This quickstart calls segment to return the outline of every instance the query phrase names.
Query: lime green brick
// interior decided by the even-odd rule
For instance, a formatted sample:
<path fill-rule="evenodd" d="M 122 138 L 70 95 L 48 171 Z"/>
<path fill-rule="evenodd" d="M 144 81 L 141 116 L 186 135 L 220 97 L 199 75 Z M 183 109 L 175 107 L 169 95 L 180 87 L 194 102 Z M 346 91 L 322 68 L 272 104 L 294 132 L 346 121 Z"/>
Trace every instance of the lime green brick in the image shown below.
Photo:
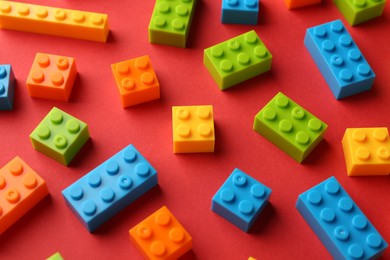
<path fill-rule="evenodd" d="M 254 30 L 248 32 L 216 45 L 215 45 L 204 50 L 204 64 L 220 89 L 224 90 L 246 80 L 261 74 L 270 70 L 272 61 L 272 55 L 258 36 Z"/>
<path fill-rule="evenodd" d="M 58 252 L 54 254 L 45 260 L 63 260 L 63 258 L 59 252 Z"/>
<path fill-rule="evenodd" d="M 148 30 L 149 38 L 149 42 L 152 43 L 161 44 L 185 48 L 195 7 L 196 0 L 157 0 L 154 9 L 150 22 Z"/>
<path fill-rule="evenodd" d="M 70 162 L 90 137 L 87 124 L 68 114 L 55 107 L 54 107 L 37 127 L 30 135 L 30 139 L 34 148 L 53 159 L 67 166 Z"/>
<path fill-rule="evenodd" d="M 353 26 L 372 19 L 376 17 L 381 16 L 383 12 L 385 6 L 386 0 L 333 0 L 335 4 L 340 11 L 344 16 L 348 23 Z"/>
<path fill-rule="evenodd" d="M 307 156 L 317 145 L 322 140 L 328 126 L 312 114 L 280 92 L 255 116 L 253 129 L 278 147 L 298 162 L 301 163 Z"/>

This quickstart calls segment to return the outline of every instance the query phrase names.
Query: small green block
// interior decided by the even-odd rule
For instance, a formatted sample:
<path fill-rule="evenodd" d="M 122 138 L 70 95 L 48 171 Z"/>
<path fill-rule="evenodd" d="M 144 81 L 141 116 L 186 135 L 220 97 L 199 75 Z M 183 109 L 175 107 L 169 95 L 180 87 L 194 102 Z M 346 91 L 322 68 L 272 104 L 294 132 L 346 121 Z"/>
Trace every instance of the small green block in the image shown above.
<path fill-rule="evenodd" d="M 39 151 L 64 165 L 68 165 L 70 162 L 90 137 L 87 124 L 68 114 L 55 107 L 54 107 L 30 135 L 30 139 L 34 148 Z"/>
<path fill-rule="evenodd" d="M 224 90 L 246 80 L 261 74 L 270 70 L 272 61 L 272 55 L 258 36 L 254 30 L 248 32 L 216 45 L 215 45 L 204 50 L 204 64 L 220 89 Z"/>
<path fill-rule="evenodd" d="M 58 252 L 54 254 L 45 260 L 63 260 L 63 258 L 59 252 Z"/>
<path fill-rule="evenodd" d="M 151 43 L 161 44 L 184 48 L 185 48 L 195 7 L 195 0 L 157 0 L 154 9 L 148 29 L 149 41 Z"/>
<path fill-rule="evenodd" d="M 253 129 L 278 147 L 298 162 L 301 163 L 307 156 L 317 145 L 322 140 L 328 126 L 312 114 L 280 92 L 255 116 Z"/>
<path fill-rule="evenodd" d="M 339 10 L 344 16 L 348 23 L 353 26 L 372 19 L 376 17 L 381 16 L 383 12 L 385 6 L 386 0 L 333 0 L 333 1 Z"/>

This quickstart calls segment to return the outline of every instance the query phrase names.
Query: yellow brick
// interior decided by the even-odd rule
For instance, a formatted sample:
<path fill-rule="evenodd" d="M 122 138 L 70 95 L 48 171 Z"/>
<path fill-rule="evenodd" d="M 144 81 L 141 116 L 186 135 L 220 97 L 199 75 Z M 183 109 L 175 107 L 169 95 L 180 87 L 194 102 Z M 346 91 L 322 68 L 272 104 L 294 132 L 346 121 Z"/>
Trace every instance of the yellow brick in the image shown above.
<path fill-rule="evenodd" d="M 362 176 L 385 175 L 389 175 L 390 171 L 390 145 L 388 129 L 384 127 L 378 128 L 347 128 L 342 141 L 348 175 L 351 176 Z"/>
<path fill-rule="evenodd" d="M 191 153 L 210 152 L 214 152 L 215 137 L 214 128 L 213 107 L 209 104 L 204 106 L 172 106 L 172 113 L 173 137 L 173 153 Z"/>
<path fill-rule="evenodd" d="M 106 42 L 109 31 L 108 18 L 106 14 L 88 12 L 73 10 L 29 4 L 14 2 L 0 0 L 0 28 L 51 35 L 67 37 L 102 42 Z"/>

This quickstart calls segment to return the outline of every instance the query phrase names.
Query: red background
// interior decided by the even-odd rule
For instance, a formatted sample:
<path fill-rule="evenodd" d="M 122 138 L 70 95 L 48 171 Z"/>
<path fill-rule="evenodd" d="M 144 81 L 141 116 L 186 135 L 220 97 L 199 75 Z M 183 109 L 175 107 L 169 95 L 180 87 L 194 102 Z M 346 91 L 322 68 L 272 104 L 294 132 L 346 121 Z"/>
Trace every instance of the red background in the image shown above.
<path fill-rule="evenodd" d="M 20 32 L 0 30 L 0 63 L 12 64 L 17 81 L 14 111 L 0 111 L 0 165 L 4 165 L 18 154 L 46 180 L 51 194 L 0 237 L 0 259 L 43 259 L 58 251 L 67 259 L 141 259 L 141 255 L 129 241 L 128 230 L 163 205 L 168 207 L 193 237 L 193 249 L 184 259 L 247 259 L 249 255 L 261 259 L 329 259 L 330 255 L 295 208 L 296 196 L 334 174 L 386 240 L 390 243 L 390 228 L 389 177 L 347 177 L 341 142 L 346 127 L 373 127 L 390 125 L 389 110 L 390 8 L 388 3 L 382 17 L 355 27 L 350 27 L 331 1 L 326 0 L 320 5 L 289 11 L 281 0 L 265 0 L 260 3 L 260 22 L 257 26 L 223 25 L 220 21 L 221 1 L 202 0 L 197 3 L 187 49 L 148 44 L 147 30 L 154 4 L 152 0 L 79 1 L 73 0 L 61 1 L 37 0 L 30 3 L 105 13 L 109 15 L 111 31 L 107 44 Z M 63 189 L 107 159 L 130 143 L 134 145 L 159 172 L 159 185 L 103 225 L 93 234 L 88 233 L 66 206 L 61 195 Z M 337 102 L 303 44 L 306 28 L 341 18 L 375 72 L 377 77 L 372 90 Z M 302 165 L 297 163 L 261 136 L 252 130 L 253 116 L 280 90 L 330 125 L 324 139 Z M 224 92 L 220 91 L 202 63 L 203 49 L 252 29 L 256 31 L 274 56 L 272 71 L 247 81 Z M 272 189 L 271 205 L 267 207 L 248 234 L 243 232 L 210 210 L 212 197 L 236 166 Z M 92 140 L 88 142 L 67 168 L 31 148 L 29 135 L 54 105 L 88 123 Z M 79 73 L 69 103 L 29 98 L 25 82 L 36 52 L 41 52 L 75 57 Z M 205 154 L 172 154 L 171 106 L 210 104 L 214 106 L 216 133 L 216 152 Z M 161 99 L 123 110 L 109 64 L 149 54 L 161 85 Z M 386 250 L 384 258 L 390 258 L 390 250 Z"/>

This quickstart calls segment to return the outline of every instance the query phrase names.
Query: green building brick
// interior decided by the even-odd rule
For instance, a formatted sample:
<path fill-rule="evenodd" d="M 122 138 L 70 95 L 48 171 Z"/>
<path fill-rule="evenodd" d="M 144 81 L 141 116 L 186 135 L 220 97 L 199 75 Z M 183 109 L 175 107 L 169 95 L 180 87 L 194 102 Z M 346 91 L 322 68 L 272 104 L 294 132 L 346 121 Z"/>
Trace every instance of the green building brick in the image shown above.
<path fill-rule="evenodd" d="M 254 30 L 248 32 L 216 45 L 215 45 L 204 50 L 204 64 L 220 89 L 224 90 L 246 80 L 261 74 L 270 70 L 272 61 L 272 55 L 258 36 Z"/>
<path fill-rule="evenodd" d="M 39 151 L 57 161 L 67 166 L 70 162 L 90 137 L 87 124 L 77 119 L 55 107 L 54 107 L 30 135 L 30 139 L 34 148 Z"/>
<path fill-rule="evenodd" d="M 323 138 L 323 136 L 328 126 L 323 122 L 283 94 L 280 92 L 255 116 L 253 129 L 277 146 L 298 162 L 301 163 Z"/>
<path fill-rule="evenodd" d="M 156 0 L 156 2 L 149 26 L 148 30 L 149 40 L 150 43 L 155 43 L 185 48 L 195 7 L 195 0 Z"/>
<path fill-rule="evenodd" d="M 376 17 L 381 16 L 383 12 L 385 6 L 386 0 L 333 0 L 335 4 L 340 11 L 344 16 L 348 23 L 353 26 L 372 19 Z"/>
<path fill-rule="evenodd" d="M 63 258 L 59 252 L 58 252 L 54 254 L 45 260 L 63 260 Z"/>

